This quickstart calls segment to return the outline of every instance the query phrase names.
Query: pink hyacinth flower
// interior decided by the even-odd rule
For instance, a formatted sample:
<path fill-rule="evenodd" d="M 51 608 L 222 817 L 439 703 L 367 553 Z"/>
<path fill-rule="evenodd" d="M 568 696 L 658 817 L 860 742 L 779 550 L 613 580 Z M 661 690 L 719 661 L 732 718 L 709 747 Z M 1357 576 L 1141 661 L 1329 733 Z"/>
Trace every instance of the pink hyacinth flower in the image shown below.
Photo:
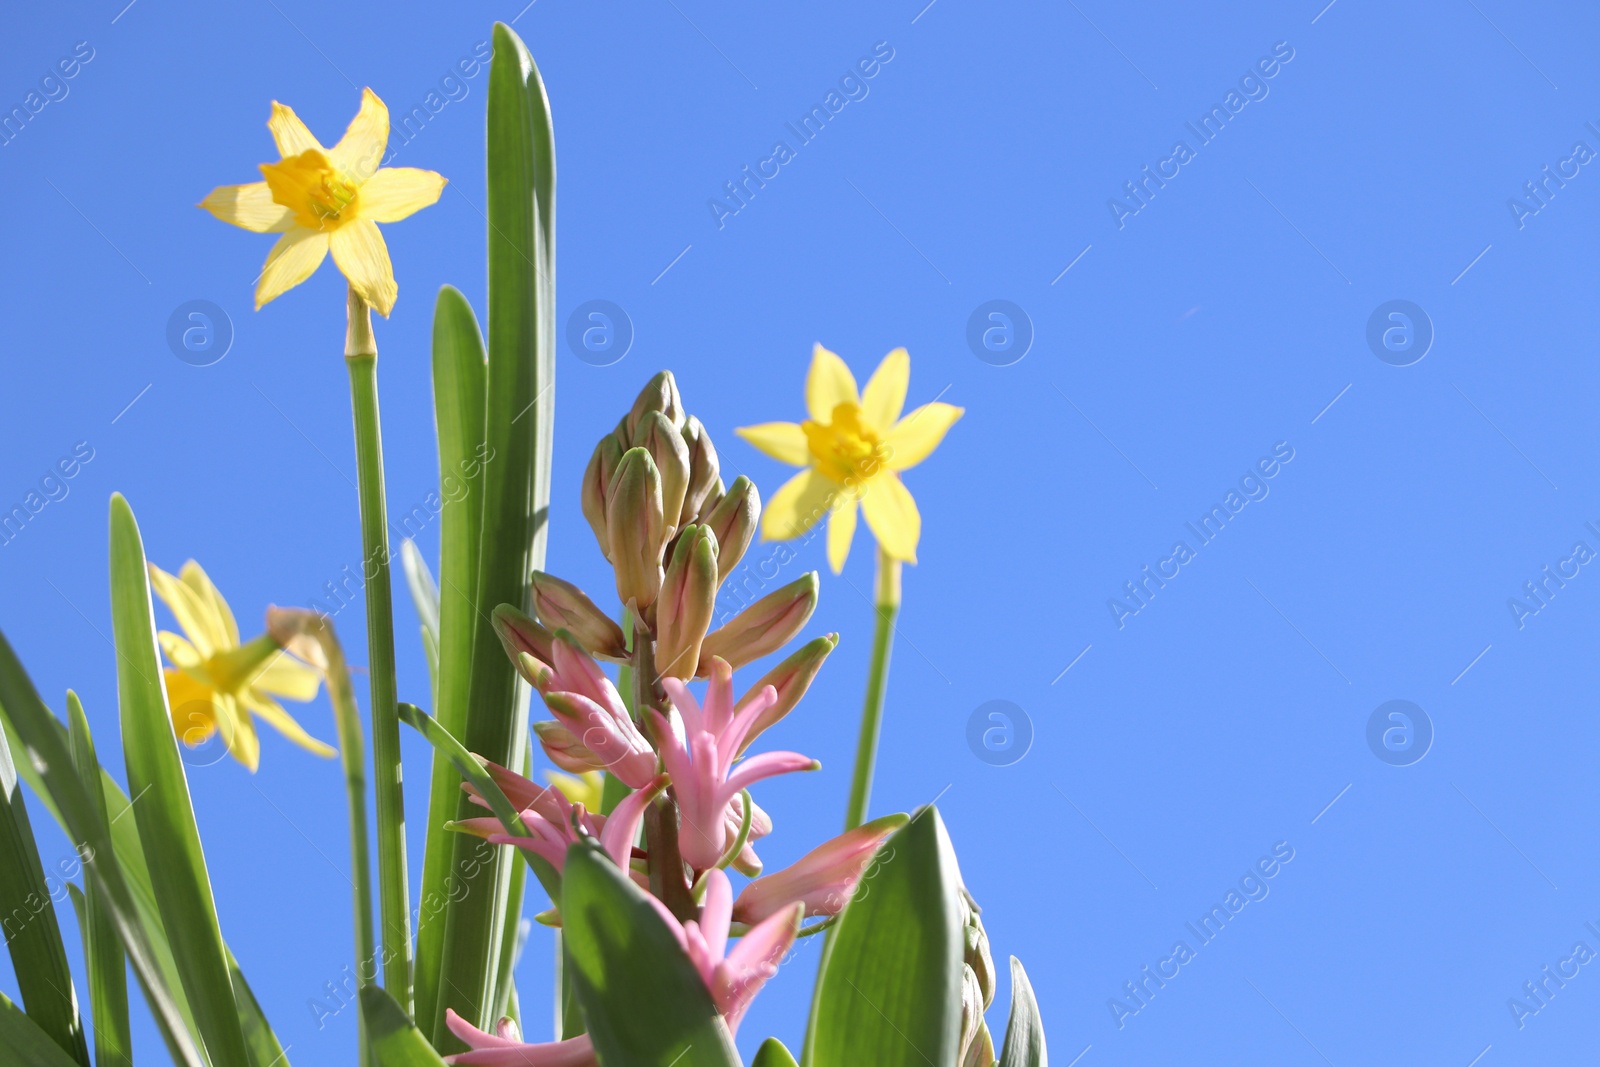
<path fill-rule="evenodd" d="M 496 764 L 488 763 L 488 769 L 512 804 L 520 809 L 523 824 L 532 837 L 515 836 L 506 832 L 496 816 L 459 820 L 456 827 L 497 845 L 511 845 L 528 850 L 546 859 L 558 871 L 563 869 L 568 847 L 581 839 L 574 820 L 588 836 L 595 837 L 619 868 L 629 872 L 634 843 L 646 808 L 664 790 L 668 776 L 660 775 L 620 801 L 609 817 L 586 811 L 582 804 L 574 805 L 557 789 L 542 787 Z M 488 805 L 470 784 L 466 788 L 475 804 Z"/>
<path fill-rule="evenodd" d="M 661 902 L 652 896 L 648 898 L 673 932 L 702 979 L 731 1034 L 735 1032 L 748 1007 L 768 978 L 775 974 L 779 963 L 795 940 L 801 921 L 801 907 L 797 904 L 774 914 L 752 928 L 728 951 L 729 932 L 732 915 L 732 889 L 725 872 L 715 868 L 707 874 L 707 892 L 700 919 L 679 923 Z"/>
<path fill-rule="evenodd" d="M 737 823 L 730 829 L 728 811 L 733 798 L 754 782 L 784 773 L 820 768 L 819 762 L 794 752 L 770 752 L 743 760 L 735 767 L 733 762 L 744 740 L 760 715 L 776 701 L 776 692 L 770 685 L 734 714 L 731 667 L 719 658 L 713 658 L 704 708 L 699 704 L 682 681 L 666 676 L 661 682 L 682 719 L 683 735 L 680 739 L 667 718 L 651 708 L 662 761 L 672 781 L 681 813 L 680 848 L 683 859 L 699 872 L 716 866 L 737 832 Z"/>
<path fill-rule="evenodd" d="M 539 688 L 545 704 L 566 732 L 546 738 L 543 732 L 539 733 L 552 760 L 568 771 L 607 770 L 635 790 L 656 776 L 656 755 L 631 719 L 618 691 L 597 663 L 566 631 L 557 631 L 552 642 L 552 667 L 540 677 Z"/>
<path fill-rule="evenodd" d="M 513 1027 L 503 1023 L 497 1034 L 490 1034 L 476 1028 L 448 1008 L 445 1021 L 452 1033 L 472 1050 L 444 1057 L 444 1062 L 455 1067 L 597 1067 L 598 1063 L 589 1035 L 584 1035 L 557 1042 L 532 1044 L 520 1042 Z"/>
<path fill-rule="evenodd" d="M 756 879 L 741 892 L 733 908 L 733 918 L 739 922 L 754 925 L 797 902 L 803 905 L 805 916 L 836 915 L 843 909 L 885 838 L 909 820 L 903 813 L 881 818 L 849 831 L 822 844 L 782 871 Z"/>

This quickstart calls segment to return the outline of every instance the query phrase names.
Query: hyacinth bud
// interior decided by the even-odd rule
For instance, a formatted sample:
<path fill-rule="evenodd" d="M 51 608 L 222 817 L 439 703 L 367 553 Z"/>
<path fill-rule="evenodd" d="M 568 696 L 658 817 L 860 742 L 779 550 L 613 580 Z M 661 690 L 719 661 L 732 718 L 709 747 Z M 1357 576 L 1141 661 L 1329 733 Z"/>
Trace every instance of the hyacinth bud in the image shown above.
<path fill-rule="evenodd" d="M 604 768 L 604 763 L 567 727 L 558 721 L 546 720 L 532 723 L 532 727 L 548 757 L 560 768 L 571 773 L 579 774 Z"/>
<path fill-rule="evenodd" d="M 610 554 L 607 532 L 606 511 L 607 492 L 612 478 L 624 451 L 621 443 L 614 434 L 607 434 L 596 446 L 584 475 L 580 493 L 582 510 L 592 529 L 603 553 L 609 560 Z"/>
<path fill-rule="evenodd" d="M 665 416 L 675 429 L 682 427 L 685 421 L 680 397 L 674 377 L 670 371 L 663 370 L 650 379 L 635 399 L 633 406 L 621 424 L 629 441 L 637 441 L 638 426 L 647 412 L 658 412 Z"/>
<path fill-rule="evenodd" d="M 964 920 L 964 963 L 974 972 L 982 997 L 982 1007 L 986 1009 L 992 1003 L 996 988 L 996 975 L 988 938 L 980 916 L 981 909 L 963 885 L 961 889 Z"/>
<path fill-rule="evenodd" d="M 634 445 L 646 448 L 653 459 L 661 480 L 663 512 L 666 520 L 666 536 L 670 538 L 677 528 L 682 511 L 690 477 L 690 452 L 680 430 L 659 412 L 647 412 L 640 419 L 637 430 L 632 439 Z"/>
<path fill-rule="evenodd" d="M 532 684 L 533 680 L 528 674 L 528 670 L 550 670 L 548 665 L 553 659 L 553 634 L 541 624 L 510 605 L 501 605 L 493 611 L 492 623 L 509 658 Z M 526 668 L 519 661 L 525 654 L 537 666 Z"/>
<path fill-rule="evenodd" d="M 643 447 L 634 447 L 625 452 L 609 485 L 606 508 L 608 539 L 619 599 L 626 605 L 632 603 L 638 612 L 653 605 L 659 593 L 662 579 L 661 555 L 665 537 L 661 478 L 650 453 Z"/>
<path fill-rule="evenodd" d="M 720 467 L 717 453 L 708 433 L 697 418 L 689 415 L 681 432 L 689 453 L 690 476 L 682 510 L 678 521 L 681 526 L 697 520 L 711 493 L 720 485 Z"/>
<path fill-rule="evenodd" d="M 740 711 L 761 693 L 766 686 L 771 686 L 777 693 L 777 702 L 758 715 L 739 750 L 741 755 L 759 735 L 793 710 L 808 689 L 827 657 L 837 645 L 840 635 L 833 633 L 810 641 L 775 667 L 758 681 L 740 698 L 735 710 Z"/>
<path fill-rule="evenodd" d="M 719 584 L 731 574 L 750 544 L 758 527 L 761 507 L 759 494 L 754 484 L 747 477 L 740 475 L 705 517 L 704 522 L 715 536 L 719 547 Z"/>
<path fill-rule="evenodd" d="M 657 603 L 655 665 L 661 675 L 686 680 L 693 676 L 699 663 L 701 646 L 712 621 L 717 587 L 717 543 L 709 529 L 701 525 L 689 525 L 677 540 L 666 570 L 661 595 Z"/>
<path fill-rule="evenodd" d="M 995 1060 L 992 1038 L 986 1024 L 976 978 L 971 967 L 964 967 L 963 971 L 960 1055 L 957 1061 L 960 1067 L 993 1067 Z"/>
<path fill-rule="evenodd" d="M 799 632 L 815 609 L 819 592 L 818 572 L 813 571 L 756 602 L 717 630 L 707 636 L 702 645 L 698 675 L 709 675 L 712 657 L 721 658 L 736 668 L 779 649 Z"/>
<path fill-rule="evenodd" d="M 563 629 L 569 632 L 590 655 L 616 660 L 627 657 L 626 639 L 620 626 L 605 614 L 575 585 L 543 572 L 535 571 L 532 575 L 533 607 L 540 620 L 552 629 Z"/>

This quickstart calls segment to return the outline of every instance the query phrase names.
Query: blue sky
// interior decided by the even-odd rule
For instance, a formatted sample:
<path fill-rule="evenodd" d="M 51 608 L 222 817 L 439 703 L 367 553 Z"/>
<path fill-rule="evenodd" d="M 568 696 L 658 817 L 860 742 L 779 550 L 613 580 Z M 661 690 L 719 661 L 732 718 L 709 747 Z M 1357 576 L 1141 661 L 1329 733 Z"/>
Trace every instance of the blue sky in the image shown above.
<path fill-rule="evenodd" d="M 438 488 L 427 364 L 432 294 L 449 282 L 484 313 L 483 75 L 460 76 L 495 19 L 515 20 L 547 79 L 558 134 L 559 326 L 586 301 L 610 300 L 632 323 L 632 348 L 609 367 L 560 351 L 550 570 L 595 589 L 609 580 L 575 503 L 587 453 L 651 372 L 671 366 L 730 469 L 772 493 L 787 472 L 731 435 L 735 425 L 798 417 L 810 346 L 822 340 L 864 376 L 896 345 L 913 354 L 912 403 L 939 397 L 968 409 L 937 455 L 907 477 L 926 526 L 897 638 L 875 813 L 939 800 L 996 950 L 1029 966 L 1057 1063 L 1547 1063 L 1590 1049 L 1600 1035 L 1600 965 L 1576 963 L 1576 944 L 1600 952 L 1595 632 L 1600 619 L 1600 481 L 1594 472 L 1596 227 L 1600 225 L 1600 74 L 1589 46 L 1600 26 L 1573 6 L 1472 0 L 1400 9 L 1348 0 L 1226 5 L 826 3 L 739 9 L 683 0 L 619 7 L 575 3 L 319 6 L 292 0 L 210 5 L 92 0 L 14 10 L 0 45 L 0 104 L 38 107 L 0 146 L 0 202 L 7 204 L 0 312 L 10 352 L 0 505 L 54 496 L 0 551 L 0 623 L 55 708 L 76 687 L 107 754 L 117 731 L 105 568 L 107 495 L 127 494 L 157 564 L 199 558 L 246 621 L 272 603 L 304 604 L 359 556 L 339 277 L 329 269 L 258 314 L 249 299 L 268 241 L 222 225 L 192 206 L 215 185 L 250 180 L 270 153 L 268 101 L 290 102 L 325 141 L 340 133 L 368 84 L 397 112 L 424 109 L 395 159 L 451 178 L 440 204 L 387 231 L 402 291 L 378 333 L 390 511 L 407 511 Z M 225 761 L 190 773 L 224 930 L 297 1065 L 349 1063 L 351 1011 L 319 1028 L 308 1005 L 349 958 L 345 827 L 338 770 L 268 736 L 257 776 Z M 828 575 L 818 538 L 787 569 L 825 571 L 811 632 L 844 635 L 811 697 L 769 737 L 824 764 L 760 791 L 778 827 L 762 851 L 778 867 L 834 831 L 842 814 L 870 635 L 871 557 L 860 540 L 843 577 Z M 770 984 L 741 1028 L 741 1046 L 800 1037 L 815 956 L 802 954 Z M 209 367 L 177 359 L 166 338 L 173 313 L 203 299 L 231 322 L 231 348 Z M 971 719 L 1002 699 L 1032 743 L 1008 765 L 969 743 Z M 536 935 L 518 977 L 534 1034 L 550 997 L 548 945 Z M 400 696 L 426 703 L 426 665 L 402 594 Z M 1029 349 L 982 347 L 995 300 L 1022 311 Z M 419 856 L 426 750 L 407 737 L 413 855 Z M 1239 909 L 1207 944 L 1189 929 L 1236 888 Z M 1543 1004 L 1524 993 L 1548 968 L 1570 974 Z M 335 620 L 360 663 L 360 605 Z M 1427 751 L 1383 746 L 1426 719 Z M 832 116 L 808 141 L 793 130 L 819 106 Z M 325 698 L 302 719 L 331 739 Z M 162 1058 L 153 1028 L 140 1017 L 141 1052 Z M 74 477 L 40 485 L 73 458 Z"/>

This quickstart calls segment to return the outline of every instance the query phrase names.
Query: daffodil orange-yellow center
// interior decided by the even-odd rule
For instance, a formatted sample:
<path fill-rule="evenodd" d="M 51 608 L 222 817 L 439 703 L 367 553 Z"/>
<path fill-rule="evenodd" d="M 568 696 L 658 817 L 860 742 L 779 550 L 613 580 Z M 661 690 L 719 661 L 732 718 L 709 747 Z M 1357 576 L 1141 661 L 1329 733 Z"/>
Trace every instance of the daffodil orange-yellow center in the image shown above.
<path fill-rule="evenodd" d="M 862 419 L 859 405 L 843 401 L 834 407 L 830 423 L 824 424 L 808 419 L 801 424 L 811 454 L 819 471 L 834 482 L 847 485 L 861 485 L 886 469 L 891 450 L 882 442 L 876 430 Z"/>
<path fill-rule="evenodd" d="M 329 231 L 337 229 L 342 223 L 360 216 L 359 183 L 339 171 L 324 153 L 315 148 L 275 163 L 261 164 L 261 169 L 273 201 L 294 213 L 295 221 L 307 229 Z"/>

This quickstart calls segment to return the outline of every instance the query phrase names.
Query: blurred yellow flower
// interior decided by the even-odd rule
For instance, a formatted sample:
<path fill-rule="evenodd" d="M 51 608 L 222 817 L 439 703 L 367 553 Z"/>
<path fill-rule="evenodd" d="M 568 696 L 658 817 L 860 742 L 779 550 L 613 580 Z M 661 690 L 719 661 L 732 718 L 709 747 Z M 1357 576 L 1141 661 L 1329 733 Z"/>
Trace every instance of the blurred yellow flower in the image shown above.
<path fill-rule="evenodd" d="M 737 429 L 737 434 L 776 460 L 807 468 L 783 485 L 763 508 L 762 538 L 783 540 L 797 537 L 828 515 L 827 545 L 829 562 L 835 574 L 842 571 L 856 528 L 858 504 L 884 553 L 897 560 L 915 564 L 921 522 L 916 503 L 898 475 L 930 456 L 964 409 L 937 401 L 920 406 L 902 418 L 911 362 L 904 347 L 888 353 L 860 394 L 853 374 L 838 355 L 817 344 L 808 376 L 805 396 L 810 418 L 801 424 L 776 422 Z"/>
<path fill-rule="evenodd" d="M 375 223 L 396 222 L 437 201 L 446 180 L 439 173 L 413 168 L 379 168 L 390 132 L 388 108 L 370 88 L 364 90 L 360 110 L 337 145 L 325 150 L 291 108 L 274 101 L 268 125 L 283 159 L 259 166 L 265 181 L 250 184 L 218 187 L 199 204 L 222 220 L 254 232 L 283 234 L 268 255 L 256 288 L 256 309 L 310 277 L 329 252 L 359 297 L 387 318 L 398 294 L 388 250 Z"/>
<path fill-rule="evenodd" d="M 168 699 L 178 737 L 187 747 L 198 747 L 218 731 L 231 754 L 254 773 L 259 764 L 259 740 L 250 714 L 259 716 L 296 744 L 322 757 L 334 757 L 336 750 L 310 736 L 271 696 L 275 695 L 302 702 L 315 698 L 321 679 L 320 672 L 284 651 L 269 634 L 243 645 L 232 611 L 201 567 L 190 559 L 175 577 L 150 564 L 151 588 L 173 613 L 184 635 L 160 630 L 158 640 L 174 666 L 164 670 Z"/>

